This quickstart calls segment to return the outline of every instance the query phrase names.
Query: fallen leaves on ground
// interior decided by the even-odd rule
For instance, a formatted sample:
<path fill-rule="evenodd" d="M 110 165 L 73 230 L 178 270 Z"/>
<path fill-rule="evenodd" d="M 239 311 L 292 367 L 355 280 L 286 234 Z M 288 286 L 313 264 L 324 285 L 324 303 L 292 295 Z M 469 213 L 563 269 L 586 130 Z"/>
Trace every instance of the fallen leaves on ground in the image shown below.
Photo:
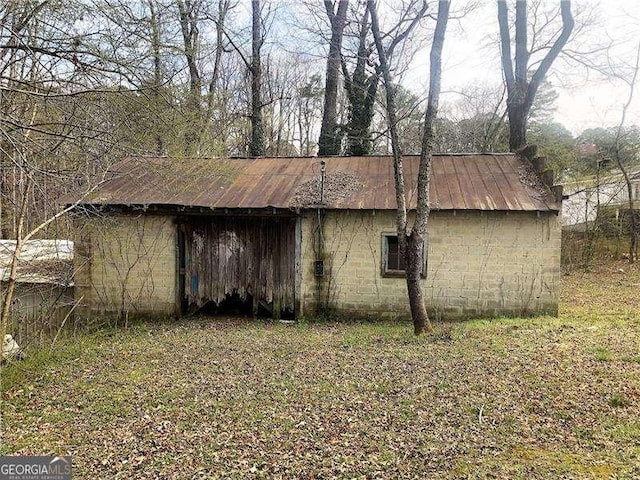
<path fill-rule="evenodd" d="M 28 362 L 10 366 L 12 382 L 3 394 L 3 454 L 73 454 L 74 478 L 631 478 L 640 476 L 640 309 L 638 302 L 639 269 L 628 268 L 622 273 L 615 269 L 564 277 L 560 318 L 481 320 L 453 324 L 451 342 L 413 337 L 408 324 L 378 323 L 361 324 L 319 323 L 284 325 L 216 318 L 189 319 L 173 323 L 144 323 L 130 329 L 83 336 L 64 346 L 61 353 L 35 370 Z"/>

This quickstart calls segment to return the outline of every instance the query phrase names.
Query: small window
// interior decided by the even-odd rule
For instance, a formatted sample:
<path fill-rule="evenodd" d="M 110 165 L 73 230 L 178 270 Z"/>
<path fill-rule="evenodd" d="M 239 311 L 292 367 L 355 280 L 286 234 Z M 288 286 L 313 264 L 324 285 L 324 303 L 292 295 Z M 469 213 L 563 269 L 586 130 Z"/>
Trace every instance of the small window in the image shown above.
<path fill-rule="evenodd" d="M 405 277 L 405 259 L 400 253 L 398 238 L 396 234 L 382 234 L 382 277 Z M 423 249 L 422 277 L 426 277 L 426 263 L 423 259 L 427 258 Z"/>
<path fill-rule="evenodd" d="M 398 236 L 386 236 L 387 246 L 387 270 L 405 271 L 405 261 L 404 256 L 400 256 Z"/>

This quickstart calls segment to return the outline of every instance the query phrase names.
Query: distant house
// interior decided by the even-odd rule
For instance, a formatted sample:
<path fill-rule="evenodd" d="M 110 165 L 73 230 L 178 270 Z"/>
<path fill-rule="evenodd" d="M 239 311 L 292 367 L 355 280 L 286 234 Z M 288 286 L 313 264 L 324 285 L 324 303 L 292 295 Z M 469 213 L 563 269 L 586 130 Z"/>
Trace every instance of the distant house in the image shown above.
<path fill-rule="evenodd" d="M 562 206 L 563 225 L 565 229 L 580 231 L 588 229 L 595 221 L 599 213 L 605 213 L 617 219 L 622 218 L 623 213 L 629 210 L 629 195 L 627 185 L 622 173 L 616 171 L 599 177 L 593 176 L 576 181 L 564 183 L 564 189 L 565 199 Z M 640 209 L 640 168 L 633 168 L 628 171 L 632 185 L 632 199 L 634 203 L 634 209 Z"/>
<path fill-rule="evenodd" d="M 44 240 L 39 239 L 27 241 L 23 244 L 17 265 L 16 286 L 12 299 L 11 312 L 14 323 L 11 333 L 19 335 L 22 341 L 28 340 L 28 336 L 44 334 L 43 329 L 50 328 L 54 330 L 69 312 L 74 301 L 73 284 L 73 242 L 68 240 Z M 16 240 L 0 240 L 0 281 L 2 294 L 0 298 L 4 300 L 5 289 L 10 275 L 10 269 L 16 246 Z"/>
<path fill-rule="evenodd" d="M 387 156 L 361 157 L 213 159 L 129 158 L 113 166 L 110 179 L 77 209 L 76 296 L 84 299 L 87 314 L 102 313 L 179 314 L 225 308 L 282 316 L 311 316 L 324 312 L 363 316 L 388 317 L 407 316 L 408 309 L 403 260 L 399 255 L 395 224 L 395 201 L 392 158 Z M 560 192 L 541 182 L 542 177 L 550 184 L 550 175 L 540 175 L 529 162 L 511 154 L 434 155 L 431 188 L 432 211 L 424 257 L 424 287 L 427 305 L 432 314 L 454 317 L 557 313 L 560 260 Z M 418 156 L 406 156 L 404 165 L 410 207 L 415 208 Z"/>

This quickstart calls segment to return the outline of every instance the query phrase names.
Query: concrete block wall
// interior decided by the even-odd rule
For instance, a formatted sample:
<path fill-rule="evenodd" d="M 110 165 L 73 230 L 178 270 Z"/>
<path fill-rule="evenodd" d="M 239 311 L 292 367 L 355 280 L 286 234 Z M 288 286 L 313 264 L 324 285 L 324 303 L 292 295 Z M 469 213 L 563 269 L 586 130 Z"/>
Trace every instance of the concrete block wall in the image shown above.
<path fill-rule="evenodd" d="M 428 308 L 434 316 L 455 317 L 545 314 L 557 314 L 560 267 L 560 217 L 554 213 L 516 212 L 434 211 L 430 217 L 427 244 L 427 273 L 423 285 Z M 409 311 L 405 278 L 384 278 L 381 272 L 382 234 L 395 234 L 395 211 L 347 212 L 332 211 L 326 213 L 324 224 L 324 246 L 325 276 L 320 278 L 314 276 L 314 261 L 318 256 L 317 216 L 307 215 L 302 219 L 301 286 L 302 315 L 314 315 L 319 310 L 387 317 L 407 316 Z"/>
<path fill-rule="evenodd" d="M 171 314 L 176 312 L 176 229 L 173 217 L 148 215 L 112 215 L 105 217 L 85 219 L 76 222 L 79 237 L 76 241 L 76 299 L 83 298 L 82 303 L 88 306 L 88 312 L 123 314 Z"/>

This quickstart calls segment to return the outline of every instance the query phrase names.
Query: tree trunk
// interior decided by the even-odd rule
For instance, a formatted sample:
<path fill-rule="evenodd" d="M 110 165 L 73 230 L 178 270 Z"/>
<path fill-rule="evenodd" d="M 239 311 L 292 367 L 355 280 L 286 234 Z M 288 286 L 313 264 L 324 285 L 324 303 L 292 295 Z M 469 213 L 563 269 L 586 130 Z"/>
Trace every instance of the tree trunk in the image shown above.
<path fill-rule="evenodd" d="M 634 209 L 632 204 L 631 213 L 631 224 L 630 245 L 630 249 L 629 253 L 630 263 L 633 263 L 637 259 L 638 255 L 638 240 L 640 225 L 639 226 L 638 212 Z"/>
<path fill-rule="evenodd" d="M 180 23 L 184 46 L 184 53 L 189 73 L 189 91 L 187 105 L 187 113 L 189 120 L 189 124 L 184 136 L 184 151 L 185 155 L 190 156 L 197 154 L 200 140 L 199 129 L 197 126 L 201 125 L 202 111 L 201 98 L 202 90 L 202 82 L 200 73 L 197 62 L 199 43 L 198 16 L 196 4 L 189 0 L 184 1 L 180 0 L 177 2 L 180 18 Z"/>
<path fill-rule="evenodd" d="M 628 197 L 629 219 L 630 223 L 629 242 L 629 263 L 634 263 L 637 255 L 638 224 L 634 208 L 633 185 L 632 181 L 627 169 L 624 164 L 620 152 L 620 142 L 621 124 L 618 129 L 618 132 L 616 138 L 616 147 L 615 156 L 617 164 L 623 175 Z M 628 106 L 628 102 L 625 108 L 625 110 Z M 625 116 L 623 113 L 623 121 Z"/>
<path fill-rule="evenodd" d="M 21 233 L 17 235 L 16 243 L 16 247 L 11 259 L 10 269 L 3 300 L 2 309 L 0 312 L 0 335 L 2 335 L 2 340 L 7 332 L 10 316 L 10 309 L 16 284 L 18 263 L 22 248 L 22 242 Z"/>
<path fill-rule="evenodd" d="M 424 302 L 422 287 L 422 274 L 424 266 L 424 242 L 430 210 L 430 202 L 429 191 L 432 151 L 434 143 L 434 125 L 437 115 L 441 85 L 441 58 L 449 12 L 450 2 L 445 0 L 439 2 L 436 25 L 430 55 L 430 81 L 417 184 L 417 200 L 416 215 L 410 235 L 407 235 L 407 207 L 404 177 L 397 125 L 394 88 L 387 59 L 387 53 L 383 47 L 374 0 L 368 0 L 367 5 L 371 15 L 371 26 L 380 61 L 380 69 L 384 79 L 387 101 L 387 119 L 390 131 L 394 164 L 397 210 L 396 222 L 400 252 L 404 257 L 407 288 L 415 336 L 432 330 Z"/>
<path fill-rule="evenodd" d="M 252 0 L 252 51 L 251 74 L 251 137 L 249 149 L 249 153 L 251 157 L 259 157 L 265 155 L 265 135 L 262 114 L 261 85 L 262 87 L 262 73 L 260 53 L 262 44 L 261 19 L 261 4 L 260 0 Z"/>
<path fill-rule="evenodd" d="M 345 88 L 349 105 L 349 119 L 346 126 L 347 142 L 347 155 L 353 156 L 371 155 L 372 145 L 370 129 L 374 114 L 374 108 L 378 84 L 378 74 L 367 75 L 366 66 L 369 59 L 369 49 L 366 43 L 369 26 L 369 11 L 366 7 L 361 20 L 360 28 L 358 50 L 355 68 L 351 76 L 343 57 L 341 61 Z"/>
<path fill-rule="evenodd" d="M 153 105 L 157 115 L 161 114 L 159 107 L 161 100 L 160 90 L 162 83 L 162 73 L 161 42 L 160 21 L 159 14 L 156 10 L 154 0 L 150 0 L 148 3 L 150 14 L 151 45 L 153 54 L 154 76 L 152 92 L 154 105 Z M 154 124 L 154 135 L 156 146 L 156 153 L 159 157 L 165 153 L 165 147 L 163 137 L 160 130 L 159 122 L 155 119 Z"/>
<path fill-rule="evenodd" d="M 397 117 L 395 102 L 395 91 L 387 58 L 382 42 L 382 36 L 379 27 L 376 9 L 374 0 L 367 0 L 367 6 L 371 15 L 371 27 L 379 57 L 380 65 L 385 86 L 387 122 L 391 139 L 391 148 L 394 161 L 394 180 L 397 210 L 396 217 L 396 225 L 400 254 L 404 256 L 407 251 L 407 209 L 406 200 L 403 161 L 400 146 Z"/>
<path fill-rule="evenodd" d="M 325 6 L 331 25 L 331 35 L 326 74 L 324 106 L 320 135 L 318 143 L 318 155 L 322 156 L 340 154 L 341 136 L 337 122 L 337 100 L 341 59 L 342 42 L 348 4 L 348 0 L 339 0 L 337 12 L 333 12 L 333 3 L 329 0 L 325 0 Z"/>
<path fill-rule="evenodd" d="M 219 100 L 218 91 L 221 74 L 222 58 L 225 51 L 225 46 L 224 42 L 226 17 L 230 8 L 230 0 L 219 0 L 218 5 L 215 23 L 216 43 L 213 64 L 213 71 L 208 81 L 208 85 L 206 97 L 206 106 L 202 116 L 200 130 L 205 136 L 212 126 L 217 126 L 212 124 L 215 108 L 220 106 L 215 102 Z M 226 151 L 226 141 L 223 140 L 223 151 Z"/>
<path fill-rule="evenodd" d="M 419 335 L 433 329 L 427 315 L 422 297 L 422 285 L 420 281 L 420 274 L 424 265 L 424 244 L 430 212 L 430 197 L 431 163 L 434 144 L 434 127 L 437 117 L 441 87 L 442 53 L 449 14 L 450 2 L 441 0 L 438 9 L 436 25 L 430 53 L 430 60 L 429 91 L 425 116 L 417 184 L 417 201 L 416 216 L 408 243 L 410 248 L 409 253 L 414 263 L 407 276 L 408 288 L 411 274 L 411 281 L 416 283 L 419 289 L 420 305 L 411 310 L 414 321 L 414 334 Z"/>
<path fill-rule="evenodd" d="M 525 106 L 521 104 L 516 104 L 514 105 L 509 105 L 507 111 L 508 111 L 509 125 L 509 148 L 512 153 L 520 150 L 527 146 L 526 134 L 528 113 L 525 109 Z"/>
<path fill-rule="evenodd" d="M 640 42 L 636 50 L 636 54 L 635 65 L 631 79 L 628 81 L 629 89 L 628 97 L 622 109 L 621 119 L 616 131 L 615 148 L 615 155 L 618 166 L 623 174 L 625 181 L 627 190 L 630 219 L 630 228 L 629 263 L 633 263 L 637 259 L 639 227 L 636 214 L 634 207 L 633 185 L 628 171 L 625 167 L 621 153 L 621 146 L 622 130 L 626 120 L 627 112 L 632 102 L 634 96 L 636 83 L 640 70 Z"/>
<path fill-rule="evenodd" d="M 432 329 L 425 305 L 423 296 L 422 285 L 422 274 L 424 266 L 424 237 L 414 230 L 407 238 L 405 259 L 406 269 L 406 280 L 411 313 L 414 326 L 414 334 L 418 336 Z"/>
<path fill-rule="evenodd" d="M 630 200 L 629 202 L 630 214 L 630 234 L 629 257 L 629 263 L 634 263 L 637 258 L 638 246 L 638 221 L 636 211 L 634 208 L 633 194 L 632 190 L 631 185 L 628 185 L 628 192 Z"/>
<path fill-rule="evenodd" d="M 230 7 L 230 0 L 219 0 L 216 25 L 216 43 L 213 72 L 209 84 L 207 103 L 207 121 L 211 116 L 213 111 L 214 99 L 217 92 L 217 88 L 220 76 L 222 57 L 224 50 L 224 33 L 226 17 Z"/>
<path fill-rule="evenodd" d="M 350 108 L 350 116 L 346 129 L 348 143 L 347 150 L 347 155 L 352 156 L 359 156 L 370 155 L 373 147 L 370 130 L 374 115 L 374 108 L 378 84 L 378 76 L 359 79 L 356 80 L 354 74 L 354 80 L 352 84 L 353 94 L 349 96 Z"/>
<path fill-rule="evenodd" d="M 22 197 L 19 207 L 18 216 L 18 221 L 16 229 L 16 246 L 11 258 L 10 270 L 6 288 L 0 313 L 0 335 L 2 335 L 2 340 L 7 332 L 10 316 L 10 311 L 17 280 L 17 271 L 19 259 L 22 251 L 24 241 L 23 234 L 23 230 L 27 214 L 27 204 L 31 187 L 31 181 L 29 180 L 25 188 L 21 191 Z"/>

